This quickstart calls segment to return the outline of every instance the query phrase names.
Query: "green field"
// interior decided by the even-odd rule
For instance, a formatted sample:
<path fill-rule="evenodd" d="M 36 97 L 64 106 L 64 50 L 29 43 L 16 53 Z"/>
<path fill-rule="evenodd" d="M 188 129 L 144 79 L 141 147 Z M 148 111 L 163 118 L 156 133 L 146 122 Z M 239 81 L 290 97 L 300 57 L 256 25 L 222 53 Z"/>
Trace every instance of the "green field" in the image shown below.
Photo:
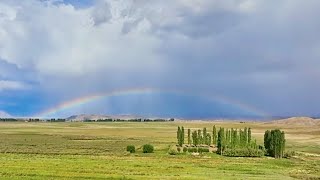
<path fill-rule="evenodd" d="M 145 123 L 112 122 L 106 123 L 0 123 L 0 179 L 292 179 L 296 178 L 303 179 L 320 179 L 320 126 L 298 126 L 269 124 L 253 122 L 245 123 L 227 121 L 225 122 L 165 122 L 157 123 L 153 122 Z M 225 157 L 212 153 L 205 153 L 199 156 L 194 156 L 190 154 L 184 154 L 173 156 L 167 154 L 168 148 L 176 143 L 176 131 L 178 125 L 193 129 L 207 127 L 210 131 L 213 125 L 229 128 L 238 128 L 251 127 L 253 136 L 259 144 L 263 144 L 263 134 L 266 129 L 280 128 L 286 132 L 287 144 L 287 150 L 295 150 L 299 155 L 289 159 L 274 159 L 269 157 L 257 158 L 237 158 Z M 148 154 L 143 154 L 140 148 L 145 143 L 154 144 L 156 153 Z M 134 144 L 138 149 L 136 153 L 130 154 L 125 151 L 128 144 Z"/>

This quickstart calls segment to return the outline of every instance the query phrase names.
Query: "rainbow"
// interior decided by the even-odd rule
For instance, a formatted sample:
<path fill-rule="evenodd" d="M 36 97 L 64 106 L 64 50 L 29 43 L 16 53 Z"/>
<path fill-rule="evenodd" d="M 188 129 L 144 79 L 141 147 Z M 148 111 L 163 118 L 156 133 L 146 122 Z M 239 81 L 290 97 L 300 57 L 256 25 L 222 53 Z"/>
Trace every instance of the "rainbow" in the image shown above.
<path fill-rule="evenodd" d="M 195 97 L 201 98 L 217 102 L 224 104 L 236 106 L 242 110 L 262 117 L 268 117 L 268 114 L 250 105 L 219 95 L 220 96 L 204 95 L 196 95 L 182 91 L 174 90 L 166 91 L 158 89 L 152 88 L 135 88 L 131 89 L 127 89 L 111 91 L 111 92 L 93 94 L 69 100 L 61 103 L 55 106 L 45 110 L 41 112 L 33 117 L 46 118 L 63 111 L 92 102 L 100 100 L 106 98 L 127 95 L 147 94 L 158 93 L 167 93 Z"/>

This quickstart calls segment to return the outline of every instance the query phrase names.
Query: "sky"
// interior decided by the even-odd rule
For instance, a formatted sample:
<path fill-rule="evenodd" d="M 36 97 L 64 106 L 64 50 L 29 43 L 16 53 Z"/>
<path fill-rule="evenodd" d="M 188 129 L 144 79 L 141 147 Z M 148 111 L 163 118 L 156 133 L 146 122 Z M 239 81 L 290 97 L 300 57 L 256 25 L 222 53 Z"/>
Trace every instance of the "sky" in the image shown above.
<path fill-rule="evenodd" d="M 317 19 L 320 15 L 320 1 L 316 0 L 301 1 L 297 0 L 147 0 L 0 0 L 0 116 L 31 117 L 66 117 L 76 114 L 134 114 L 138 115 L 195 118 L 231 117 L 229 118 L 280 116 L 320 116 L 320 35 L 320 23 Z"/>

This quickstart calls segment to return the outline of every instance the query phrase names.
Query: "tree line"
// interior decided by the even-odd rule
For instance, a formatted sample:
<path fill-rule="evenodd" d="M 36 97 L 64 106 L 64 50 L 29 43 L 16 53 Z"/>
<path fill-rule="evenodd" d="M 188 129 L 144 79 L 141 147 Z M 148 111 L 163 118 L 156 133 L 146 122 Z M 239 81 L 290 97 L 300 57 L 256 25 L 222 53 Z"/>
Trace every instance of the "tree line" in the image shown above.
<path fill-rule="evenodd" d="M 181 147 L 185 144 L 196 146 L 202 145 L 206 145 L 208 146 L 212 145 L 217 148 L 216 153 L 227 156 L 259 157 L 264 155 L 268 155 L 277 158 L 282 158 L 284 154 L 285 146 L 285 133 L 277 129 L 275 130 L 266 130 L 264 137 L 264 145 L 258 145 L 255 139 L 252 138 L 252 132 L 251 128 L 237 129 L 232 128 L 230 129 L 226 129 L 221 126 L 218 130 L 215 125 L 212 127 L 212 131 L 213 132 L 209 133 L 206 128 L 194 130 L 188 129 L 187 132 L 187 139 L 185 142 L 185 130 L 183 126 L 178 126 L 177 133 L 177 141 L 179 146 Z"/>

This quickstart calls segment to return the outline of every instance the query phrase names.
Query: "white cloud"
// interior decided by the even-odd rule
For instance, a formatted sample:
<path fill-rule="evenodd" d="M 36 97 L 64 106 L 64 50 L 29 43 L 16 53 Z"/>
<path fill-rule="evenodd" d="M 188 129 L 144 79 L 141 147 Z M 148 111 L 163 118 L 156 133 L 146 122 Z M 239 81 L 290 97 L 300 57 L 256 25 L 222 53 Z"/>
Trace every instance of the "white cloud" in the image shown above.
<path fill-rule="evenodd" d="M 27 89 L 28 87 L 29 86 L 21 82 L 13 81 L 4 80 L 0 80 L 0 91 L 9 90 L 18 90 Z"/>

